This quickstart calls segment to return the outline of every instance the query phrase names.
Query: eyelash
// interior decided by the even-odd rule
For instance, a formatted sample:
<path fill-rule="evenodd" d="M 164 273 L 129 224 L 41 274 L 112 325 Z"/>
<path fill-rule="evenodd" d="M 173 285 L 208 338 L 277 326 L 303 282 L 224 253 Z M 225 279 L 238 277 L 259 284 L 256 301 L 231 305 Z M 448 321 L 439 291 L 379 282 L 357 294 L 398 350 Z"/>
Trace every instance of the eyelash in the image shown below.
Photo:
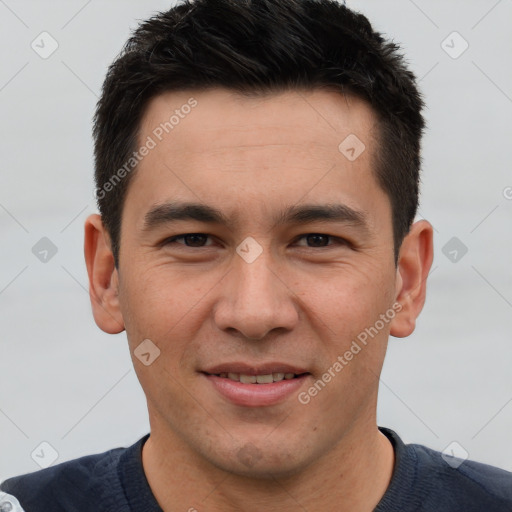
<path fill-rule="evenodd" d="M 351 244 L 345 239 L 321 233 L 307 233 L 296 238 L 295 241 L 300 240 L 309 236 L 314 236 L 325 237 L 332 241 L 336 242 L 339 245 L 343 245 L 350 246 Z M 162 246 L 169 245 L 173 243 L 180 239 L 184 239 L 190 236 L 198 236 L 207 237 L 211 239 L 211 235 L 203 233 L 188 233 L 184 234 L 178 235 L 168 238 L 161 243 Z M 312 247 L 306 246 L 306 248 L 316 249 L 320 249 L 334 246 L 330 244 L 326 246 Z M 207 247 L 207 246 L 192 247 L 185 244 L 178 244 L 191 249 L 195 249 Z"/>

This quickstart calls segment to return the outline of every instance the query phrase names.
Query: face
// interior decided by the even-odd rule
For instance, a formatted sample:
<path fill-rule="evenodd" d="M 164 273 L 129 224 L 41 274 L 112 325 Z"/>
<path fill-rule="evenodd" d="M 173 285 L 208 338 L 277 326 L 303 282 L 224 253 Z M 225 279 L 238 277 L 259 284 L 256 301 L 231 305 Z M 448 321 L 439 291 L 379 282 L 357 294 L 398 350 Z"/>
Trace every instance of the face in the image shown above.
<path fill-rule="evenodd" d="M 344 439 L 362 437 L 375 419 L 378 379 L 384 358 L 398 286 L 397 271 L 394 264 L 391 207 L 373 172 L 375 116 L 364 101 L 329 91 L 289 92 L 250 98 L 221 89 L 198 92 L 167 93 L 151 100 L 141 126 L 139 144 L 152 146 L 140 163 L 129 187 L 123 208 L 117 297 L 136 372 L 147 397 L 153 437 L 178 445 L 198 460 L 235 473 L 256 476 L 293 474 L 318 460 Z M 142 340 L 152 340 L 143 346 L 147 365 L 137 358 Z M 175 113 L 171 128 L 163 124 Z"/>

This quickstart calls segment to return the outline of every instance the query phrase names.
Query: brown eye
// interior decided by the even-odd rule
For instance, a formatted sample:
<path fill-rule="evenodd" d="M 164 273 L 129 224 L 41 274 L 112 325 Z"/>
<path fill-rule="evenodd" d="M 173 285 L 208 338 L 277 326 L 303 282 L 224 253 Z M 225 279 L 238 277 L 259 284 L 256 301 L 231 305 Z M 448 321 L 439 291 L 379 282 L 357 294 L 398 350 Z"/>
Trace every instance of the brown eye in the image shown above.
<path fill-rule="evenodd" d="M 328 235 L 318 234 L 310 234 L 306 236 L 306 237 L 308 244 L 313 247 L 324 247 L 328 245 L 330 237 Z"/>
<path fill-rule="evenodd" d="M 335 245 L 347 245 L 346 241 L 340 238 L 329 235 L 317 233 L 312 233 L 300 236 L 297 240 L 300 241 L 305 240 L 307 244 L 299 243 L 297 244 L 302 247 L 315 248 L 331 247 Z"/>
<path fill-rule="evenodd" d="M 184 245 L 188 247 L 195 248 L 203 247 L 207 245 L 206 243 L 210 235 L 199 233 L 190 233 L 188 234 L 184 234 L 172 237 L 164 241 L 163 245 L 169 245 L 175 243 L 179 240 L 183 240 L 184 243 L 178 242 L 179 245 Z"/>

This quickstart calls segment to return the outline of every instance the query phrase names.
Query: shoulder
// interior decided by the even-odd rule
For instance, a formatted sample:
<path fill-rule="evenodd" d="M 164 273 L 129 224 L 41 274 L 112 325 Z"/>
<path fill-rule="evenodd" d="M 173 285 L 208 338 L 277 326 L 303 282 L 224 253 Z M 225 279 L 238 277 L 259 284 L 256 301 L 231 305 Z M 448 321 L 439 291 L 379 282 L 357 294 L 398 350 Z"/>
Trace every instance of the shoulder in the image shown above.
<path fill-rule="evenodd" d="M 19 501 L 25 510 L 32 512 L 59 512 L 64 511 L 68 512 L 90 510 L 115 510 L 115 508 L 109 508 L 108 504 L 113 501 L 116 494 L 123 494 L 117 471 L 120 459 L 129 448 L 116 448 L 102 453 L 86 456 L 58 464 L 54 466 L 34 472 L 10 478 L 1 484 L 0 490 L 15 496 Z M 83 505 L 87 502 L 87 508 Z"/>
<path fill-rule="evenodd" d="M 419 512 L 438 511 L 452 511 L 479 512 L 483 510 L 487 512 L 512 511 L 512 473 L 496 467 L 471 460 L 466 460 L 450 456 L 420 444 L 405 444 L 396 433 L 389 429 L 381 428 L 381 430 L 393 444 L 395 452 L 395 468 L 391 482 L 382 502 L 380 511 L 396 510 L 397 505 Z"/>
<path fill-rule="evenodd" d="M 426 478 L 431 478 L 435 484 L 437 494 L 445 497 L 450 496 L 467 501 L 469 506 L 479 500 L 483 503 L 508 505 L 508 510 L 512 510 L 512 473 L 496 467 L 475 461 L 462 459 L 448 456 L 440 452 L 418 444 L 412 444 L 407 447 L 416 453 L 419 463 L 419 469 Z"/>

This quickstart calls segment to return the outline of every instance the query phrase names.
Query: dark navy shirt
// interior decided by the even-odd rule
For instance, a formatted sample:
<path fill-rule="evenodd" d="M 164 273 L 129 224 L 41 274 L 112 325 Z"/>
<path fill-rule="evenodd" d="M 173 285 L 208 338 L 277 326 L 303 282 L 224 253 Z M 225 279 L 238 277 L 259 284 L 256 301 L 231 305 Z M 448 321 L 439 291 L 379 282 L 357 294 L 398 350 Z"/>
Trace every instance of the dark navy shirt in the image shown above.
<path fill-rule="evenodd" d="M 162 512 L 147 482 L 142 465 L 142 446 L 149 436 L 149 433 L 129 448 L 117 448 L 101 454 L 87 456 L 59 464 L 43 470 L 8 479 L 0 486 L 0 490 L 17 498 L 25 512 Z M 444 460 L 441 453 L 417 444 L 404 444 L 395 432 L 386 428 L 378 427 L 392 442 L 395 452 L 395 465 L 390 486 L 373 512 L 512 512 L 512 473 L 487 465 L 471 461 Z M 2 510 L 2 495 L 0 491 L 0 510 Z"/>

